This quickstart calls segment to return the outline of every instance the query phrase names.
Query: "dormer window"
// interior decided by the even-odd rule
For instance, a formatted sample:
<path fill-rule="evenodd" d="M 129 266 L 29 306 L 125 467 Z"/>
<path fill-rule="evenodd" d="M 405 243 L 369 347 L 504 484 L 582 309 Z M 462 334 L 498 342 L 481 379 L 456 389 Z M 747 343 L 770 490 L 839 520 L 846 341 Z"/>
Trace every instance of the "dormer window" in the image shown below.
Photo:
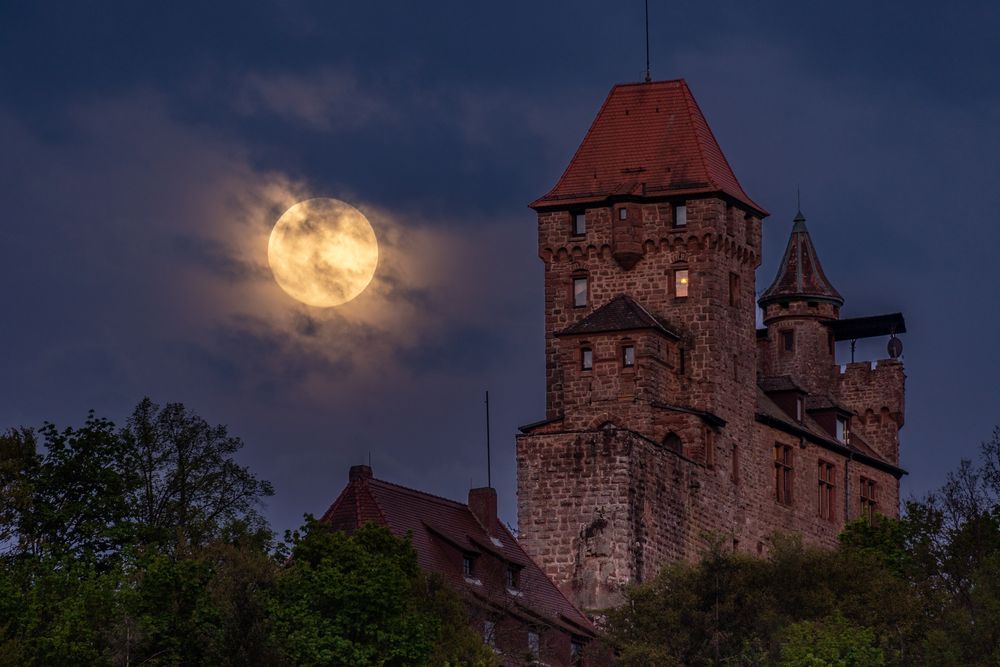
<path fill-rule="evenodd" d="M 581 350 L 581 370 L 588 371 L 593 369 L 593 349 L 588 347 L 583 347 Z"/>
<path fill-rule="evenodd" d="M 622 359 L 623 367 L 628 368 L 634 367 L 635 363 L 635 349 L 634 345 L 625 345 L 622 349 Z"/>
<path fill-rule="evenodd" d="M 682 204 L 674 205 L 673 214 L 673 226 L 676 228 L 682 228 L 687 226 L 687 216 L 686 205 Z"/>
<path fill-rule="evenodd" d="M 580 211 L 578 212 L 571 213 L 572 221 L 572 235 L 577 237 L 584 236 L 586 233 L 587 229 L 585 212 Z"/>
<path fill-rule="evenodd" d="M 472 579 L 475 575 L 474 570 L 474 556 L 467 554 L 463 556 L 463 576 L 468 579 Z"/>
<path fill-rule="evenodd" d="M 506 587 L 509 589 L 515 591 L 520 589 L 520 570 L 521 568 L 515 565 L 511 565 L 507 567 L 506 578 Z"/>
<path fill-rule="evenodd" d="M 836 438 L 839 442 L 846 443 L 848 435 L 847 420 L 842 416 L 837 416 L 836 421 Z"/>
<path fill-rule="evenodd" d="M 588 295 L 588 279 L 584 276 L 573 278 L 573 303 L 574 307 L 584 307 L 587 305 Z"/>

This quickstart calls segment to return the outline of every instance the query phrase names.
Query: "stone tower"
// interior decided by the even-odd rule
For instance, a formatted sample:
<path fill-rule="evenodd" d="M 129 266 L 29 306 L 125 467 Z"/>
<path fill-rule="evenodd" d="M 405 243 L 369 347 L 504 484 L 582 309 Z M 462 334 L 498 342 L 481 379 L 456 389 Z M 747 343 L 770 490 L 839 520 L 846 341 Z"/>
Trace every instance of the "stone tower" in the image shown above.
<path fill-rule="evenodd" d="M 761 298 L 767 329 L 755 329 L 755 272 L 761 258 L 761 223 L 767 213 L 743 191 L 685 81 L 615 85 L 555 188 L 530 205 L 538 215 L 539 255 L 545 266 L 546 419 L 521 427 L 517 440 L 519 538 L 528 552 L 579 606 L 596 611 L 618 603 L 622 585 L 650 578 L 670 561 L 695 558 L 711 543 L 763 555 L 775 531 L 798 532 L 809 542 L 833 546 L 846 521 L 876 513 L 898 515 L 898 431 L 903 422 L 903 376 L 895 335 L 905 331 L 901 314 L 841 320 L 843 299 L 826 278 L 801 215 L 797 217 L 777 279 Z M 890 334 L 894 359 L 837 366 L 835 341 Z"/>
<path fill-rule="evenodd" d="M 680 501 L 690 485 L 700 485 L 698 475 L 664 484 L 656 476 L 675 474 L 660 459 L 678 456 L 712 466 L 750 440 L 755 406 L 755 271 L 760 261 L 761 221 L 766 214 L 741 188 L 685 81 L 615 85 L 562 178 L 550 192 L 530 205 L 538 212 L 539 254 L 545 265 L 546 422 L 523 428 L 518 441 L 520 531 L 524 541 L 558 582 L 570 582 L 585 606 L 602 607 L 618 584 L 655 573 L 648 564 L 692 555 L 702 524 L 679 517 L 660 516 L 660 508 Z M 581 515 L 587 525 L 580 535 Z"/>

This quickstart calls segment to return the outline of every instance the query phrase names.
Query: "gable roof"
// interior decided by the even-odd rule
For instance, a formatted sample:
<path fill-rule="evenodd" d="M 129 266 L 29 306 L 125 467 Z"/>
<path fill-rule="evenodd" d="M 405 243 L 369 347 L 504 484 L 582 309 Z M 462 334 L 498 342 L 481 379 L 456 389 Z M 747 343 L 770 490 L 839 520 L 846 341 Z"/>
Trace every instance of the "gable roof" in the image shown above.
<path fill-rule="evenodd" d="M 830 301 L 842 306 L 845 300 L 831 284 L 825 275 L 805 224 L 807 219 L 799 211 L 793 221 L 793 228 L 778 272 L 773 282 L 761 296 L 758 303 L 761 307 L 773 302 L 811 299 Z"/>
<path fill-rule="evenodd" d="M 620 294 L 579 321 L 554 335 L 559 336 L 580 335 L 646 329 L 653 329 L 671 338 L 680 339 L 679 334 L 663 319 L 653 315 L 644 307 L 628 295 Z"/>
<path fill-rule="evenodd" d="M 596 630 L 587 617 L 575 607 L 527 554 L 503 523 L 494 517 L 491 526 L 484 526 L 466 504 L 362 475 L 352 476 L 348 485 L 320 520 L 335 529 L 351 532 L 370 520 L 386 526 L 397 537 L 411 539 L 420 567 L 426 571 L 439 573 L 455 588 L 502 607 L 510 608 L 512 602 L 503 587 L 478 586 L 466 580 L 461 569 L 461 559 L 455 559 L 449 549 L 475 554 L 485 553 L 520 568 L 519 587 L 523 594 L 512 601 L 527 615 L 539 617 L 570 632 L 587 636 L 596 636 Z"/>
<path fill-rule="evenodd" d="M 679 80 L 614 85 L 566 170 L 555 186 L 546 194 L 529 205 L 534 208 L 598 201 L 615 196 L 640 195 L 664 196 L 690 194 L 723 193 L 763 216 L 768 214 L 744 192 L 716 140 L 686 82 Z"/>

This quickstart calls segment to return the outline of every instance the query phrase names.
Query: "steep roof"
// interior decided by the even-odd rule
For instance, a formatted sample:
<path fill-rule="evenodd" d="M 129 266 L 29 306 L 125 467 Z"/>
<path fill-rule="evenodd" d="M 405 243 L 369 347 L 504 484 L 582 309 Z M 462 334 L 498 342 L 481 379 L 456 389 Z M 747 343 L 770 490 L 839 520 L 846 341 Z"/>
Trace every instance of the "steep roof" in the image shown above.
<path fill-rule="evenodd" d="M 487 553 L 507 563 L 520 567 L 519 588 L 523 593 L 512 602 L 527 614 L 538 616 L 573 633 L 594 636 L 596 631 L 588 618 L 573 605 L 527 554 L 507 528 L 495 517 L 490 526 L 484 526 L 465 504 L 363 475 L 352 475 L 348 485 L 320 520 L 336 529 L 351 531 L 370 520 L 385 525 L 394 535 L 405 538 L 409 534 L 422 570 L 440 573 L 454 588 L 503 607 L 510 607 L 512 603 L 503 586 L 475 585 L 464 579 L 460 558 L 456 559 L 448 552 L 454 550 L 475 554 Z M 369 499 L 377 511 L 366 505 Z"/>
<path fill-rule="evenodd" d="M 578 322 L 555 334 L 559 336 L 580 335 L 619 331 L 646 329 L 653 329 L 669 337 L 676 339 L 680 337 L 666 321 L 652 314 L 628 295 L 620 294 Z"/>
<path fill-rule="evenodd" d="M 530 205 L 534 208 L 598 201 L 614 196 L 633 195 L 663 196 L 707 193 L 724 193 L 763 216 L 768 214 L 744 192 L 716 140 L 686 82 L 679 80 L 616 85 L 612 89 L 568 167 L 553 189 Z"/>
<path fill-rule="evenodd" d="M 776 277 L 771 286 L 760 296 L 759 303 L 762 307 L 769 303 L 775 302 L 807 299 L 830 301 L 843 306 L 843 298 L 826 277 L 806 226 L 806 219 L 799 211 L 793 221 L 792 232 Z"/>

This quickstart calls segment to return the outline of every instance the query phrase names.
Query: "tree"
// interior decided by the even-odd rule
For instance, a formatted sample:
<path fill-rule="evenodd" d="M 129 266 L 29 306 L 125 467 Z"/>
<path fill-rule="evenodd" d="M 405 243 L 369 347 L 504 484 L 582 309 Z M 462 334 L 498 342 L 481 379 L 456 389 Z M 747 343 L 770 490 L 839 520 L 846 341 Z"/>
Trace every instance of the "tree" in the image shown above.
<path fill-rule="evenodd" d="M 287 657 L 296 665 L 422 665 L 437 664 L 494 665 L 493 655 L 471 631 L 457 599 L 436 579 L 429 584 L 417 565 L 416 554 L 409 542 L 395 538 L 386 528 L 371 523 L 349 535 L 334 531 L 308 517 L 302 531 L 293 536 L 292 559 L 279 577 L 270 605 L 274 633 Z"/>
<path fill-rule="evenodd" d="M 847 621 L 838 611 L 819 621 L 803 621 L 789 625 L 782 632 L 779 667 L 882 667 L 886 664 L 883 651 L 875 645 L 875 633 L 871 629 L 857 626 Z"/>

